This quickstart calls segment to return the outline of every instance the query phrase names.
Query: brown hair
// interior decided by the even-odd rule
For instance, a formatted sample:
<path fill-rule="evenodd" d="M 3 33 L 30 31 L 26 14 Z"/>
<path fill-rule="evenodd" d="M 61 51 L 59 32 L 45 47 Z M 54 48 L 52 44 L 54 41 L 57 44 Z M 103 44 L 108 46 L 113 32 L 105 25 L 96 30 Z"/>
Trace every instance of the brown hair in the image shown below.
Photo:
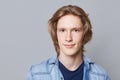
<path fill-rule="evenodd" d="M 84 30 L 84 35 L 82 43 L 82 46 L 80 51 L 83 53 L 84 51 L 84 45 L 91 40 L 92 36 L 92 32 L 91 28 L 92 30 L 91 23 L 88 16 L 83 9 L 77 6 L 73 5 L 66 5 L 68 6 L 64 6 L 58 9 L 50 19 L 48 24 L 49 24 L 48 28 L 54 44 L 55 48 L 55 49 L 59 55 L 59 47 L 57 37 L 57 24 L 59 19 L 64 16 L 67 15 L 72 14 L 70 15 L 78 16 L 81 20 L 83 24 Z"/>

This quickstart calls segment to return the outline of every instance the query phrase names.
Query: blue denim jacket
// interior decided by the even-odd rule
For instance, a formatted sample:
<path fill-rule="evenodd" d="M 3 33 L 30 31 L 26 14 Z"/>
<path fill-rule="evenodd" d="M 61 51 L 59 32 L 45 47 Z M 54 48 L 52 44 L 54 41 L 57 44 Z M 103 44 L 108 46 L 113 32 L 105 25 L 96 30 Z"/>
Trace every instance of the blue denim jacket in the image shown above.
<path fill-rule="evenodd" d="M 60 71 L 58 67 L 58 60 L 57 56 L 55 56 L 51 58 L 46 61 L 42 62 L 42 63 L 31 66 L 31 67 L 28 73 L 27 80 L 64 80 L 63 76 Z M 110 80 L 105 70 L 101 67 L 96 64 L 89 59 L 88 57 L 84 56 L 84 73 L 83 80 Z"/>

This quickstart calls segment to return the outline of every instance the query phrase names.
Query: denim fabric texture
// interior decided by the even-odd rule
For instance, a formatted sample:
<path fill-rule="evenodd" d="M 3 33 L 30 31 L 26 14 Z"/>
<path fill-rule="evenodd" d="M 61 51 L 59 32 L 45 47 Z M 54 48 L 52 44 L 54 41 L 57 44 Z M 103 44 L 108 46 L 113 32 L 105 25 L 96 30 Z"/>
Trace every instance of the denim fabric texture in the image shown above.
<path fill-rule="evenodd" d="M 32 65 L 28 73 L 27 80 L 64 80 L 64 79 L 59 69 L 58 64 L 58 59 L 56 55 L 46 61 L 41 62 L 43 63 Z M 83 80 L 110 80 L 106 72 L 102 67 L 98 65 L 94 62 L 89 59 L 88 57 L 84 56 L 84 71 Z"/>

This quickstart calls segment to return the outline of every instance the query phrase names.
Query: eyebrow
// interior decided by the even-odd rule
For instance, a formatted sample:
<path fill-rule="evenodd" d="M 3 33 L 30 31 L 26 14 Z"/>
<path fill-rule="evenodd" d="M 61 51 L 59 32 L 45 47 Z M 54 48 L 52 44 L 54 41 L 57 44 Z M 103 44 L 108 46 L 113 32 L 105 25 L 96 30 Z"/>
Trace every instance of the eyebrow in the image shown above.
<path fill-rule="evenodd" d="M 84 28 L 82 27 L 74 27 L 72 28 L 71 29 L 71 30 L 75 29 L 79 29 L 79 30 Z M 68 29 L 65 27 L 59 27 L 56 29 Z"/>

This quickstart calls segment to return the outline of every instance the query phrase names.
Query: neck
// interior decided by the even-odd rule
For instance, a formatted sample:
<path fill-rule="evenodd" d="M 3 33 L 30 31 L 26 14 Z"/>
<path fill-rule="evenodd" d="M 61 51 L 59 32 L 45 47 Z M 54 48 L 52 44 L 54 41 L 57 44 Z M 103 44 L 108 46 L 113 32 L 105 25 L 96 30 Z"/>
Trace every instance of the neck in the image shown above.
<path fill-rule="evenodd" d="M 59 61 L 69 70 L 72 71 L 76 70 L 82 63 L 83 62 L 83 58 L 82 54 L 79 53 L 73 56 L 66 55 L 62 54 L 58 56 Z"/>

